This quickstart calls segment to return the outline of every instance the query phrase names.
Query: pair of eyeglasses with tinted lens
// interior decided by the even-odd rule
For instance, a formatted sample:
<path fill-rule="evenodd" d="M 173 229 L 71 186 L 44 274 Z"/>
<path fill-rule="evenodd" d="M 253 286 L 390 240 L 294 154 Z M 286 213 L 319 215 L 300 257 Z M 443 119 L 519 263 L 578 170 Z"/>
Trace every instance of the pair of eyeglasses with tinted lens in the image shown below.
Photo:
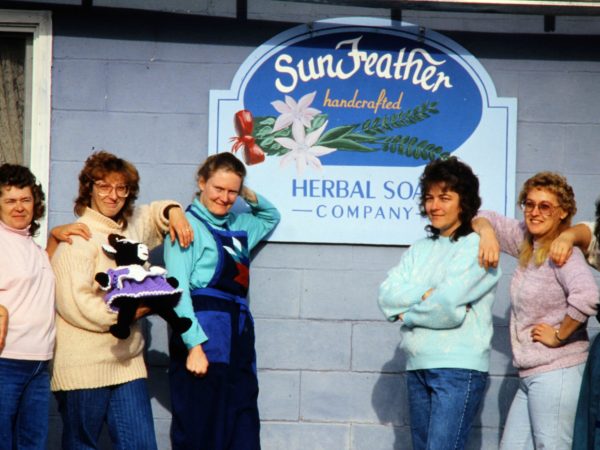
<path fill-rule="evenodd" d="M 558 205 L 554 205 L 548 202 L 544 201 L 537 203 L 531 200 L 527 200 L 521 204 L 522 210 L 527 213 L 530 213 L 534 211 L 536 207 L 541 215 L 545 216 L 549 216 L 553 214 L 554 210 L 558 207 Z"/>
<path fill-rule="evenodd" d="M 129 186 L 122 184 L 111 184 L 100 181 L 95 181 L 94 185 L 97 191 L 100 196 L 105 197 L 109 195 L 114 189 L 118 197 L 122 198 L 126 198 L 129 194 Z"/>

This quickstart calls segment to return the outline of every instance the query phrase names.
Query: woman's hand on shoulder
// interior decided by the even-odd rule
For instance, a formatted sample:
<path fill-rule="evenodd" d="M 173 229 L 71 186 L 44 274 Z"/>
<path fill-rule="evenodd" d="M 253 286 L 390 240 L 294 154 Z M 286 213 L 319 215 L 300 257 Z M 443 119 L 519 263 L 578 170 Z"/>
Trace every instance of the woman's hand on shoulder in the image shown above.
<path fill-rule="evenodd" d="M 186 362 L 186 369 L 191 372 L 194 376 L 201 377 L 205 376 L 208 370 L 209 363 L 207 358 L 200 344 L 189 349 L 188 356 Z"/>
<path fill-rule="evenodd" d="M 181 207 L 173 207 L 169 209 L 169 234 L 171 239 L 171 243 L 174 244 L 176 238 L 182 248 L 187 248 L 192 242 L 194 238 L 194 234 L 193 229 Z"/>
<path fill-rule="evenodd" d="M 2 305 L 0 305 L 0 355 L 5 347 L 6 340 L 6 336 L 8 331 L 8 323 L 9 317 L 8 310 Z"/>
<path fill-rule="evenodd" d="M 75 222 L 68 224 L 61 225 L 54 227 L 51 231 L 51 236 L 55 238 L 59 242 L 66 242 L 72 244 L 71 236 L 79 236 L 88 241 L 91 237 L 91 231 L 87 225 L 83 223 L 79 222 Z"/>
<path fill-rule="evenodd" d="M 86 240 L 91 239 L 91 231 L 85 223 L 78 222 L 56 226 L 50 232 L 46 247 L 46 251 L 51 259 L 60 242 L 66 242 L 69 244 L 73 243 L 71 236 L 79 236 Z"/>
<path fill-rule="evenodd" d="M 563 232 L 553 241 L 550 247 L 549 255 L 552 261 L 559 267 L 563 266 L 570 257 L 572 255 L 574 243 L 572 238 L 570 234 L 566 232 Z"/>
<path fill-rule="evenodd" d="M 500 245 L 492 228 L 480 230 L 480 235 L 479 248 L 478 255 L 479 265 L 487 270 L 491 268 L 497 268 L 500 256 Z"/>

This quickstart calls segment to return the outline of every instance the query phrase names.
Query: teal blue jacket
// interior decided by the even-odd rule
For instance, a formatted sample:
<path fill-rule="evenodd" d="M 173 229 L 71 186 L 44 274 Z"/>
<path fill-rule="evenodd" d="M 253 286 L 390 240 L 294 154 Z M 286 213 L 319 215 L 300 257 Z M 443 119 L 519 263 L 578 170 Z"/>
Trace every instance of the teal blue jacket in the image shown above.
<path fill-rule="evenodd" d="M 180 317 L 186 317 L 192 319 L 192 327 L 181 336 L 188 349 L 204 342 L 208 339 L 197 320 L 194 313 L 190 293 L 194 289 L 206 287 L 214 273 L 218 257 L 216 244 L 212 235 L 203 223 L 193 216 L 190 212 L 186 212 L 186 216 L 193 228 L 194 238 L 192 245 L 185 249 L 179 246 L 177 241 L 173 246 L 168 236 L 164 245 L 164 257 L 169 276 L 174 276 L 179 281 L 179 285 L 183 290 L 183 295 L 175 310 Z M 280 219 L 280 214 L 270 202 L 257 193 L 257 203 L 248 203 L 251 212 L 238 214 L 231 212 L 224 216 L 216 216 L 211 213 L 202 205 L 198 199 L 194 200 L 191 206 L 197 214 L 218 230 L 226 228 L 233 231 L 246 231 L 248 235 L 248 245 L 250 251 L 277 225 Z"/>

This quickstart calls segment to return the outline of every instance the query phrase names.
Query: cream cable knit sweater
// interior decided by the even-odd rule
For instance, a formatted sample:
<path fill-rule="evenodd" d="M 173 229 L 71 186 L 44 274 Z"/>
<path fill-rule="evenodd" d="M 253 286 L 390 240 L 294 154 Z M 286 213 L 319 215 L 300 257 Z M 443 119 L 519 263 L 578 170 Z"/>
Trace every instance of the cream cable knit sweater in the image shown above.
<path fill-rule="evenodd" d="M 74 236 L 72 245 L 61 242 L 51 261 L 56 277 L 56 306 L 57 310 L 56 325 L 57 333 L 51 385 L 53 391 L 95 388 L 120 384 L 147 376 L 143 355 L 144 340 L 139 324 L 134 324 L 129 339 L 119 340 L 108 332 L 108 327 L 116 322 L 116 315 L 108 310 L 103 300 L 103 293 L 94 279 L 95 274 L 116 266 L 114 262 L 104 254 L 101 246 L 106 243 L 108 234 L 119 233 L 131 239 L 142 241 L 152 248 L 160 244 L 169 225 L 163 214 L 166 207 L 175 203 L 168 200 L 137 207 L 125 230 L 117 223 L 100 213 L 88 208 L 77 221 L 88 225 L 93 235 L 90 241 Z"/>

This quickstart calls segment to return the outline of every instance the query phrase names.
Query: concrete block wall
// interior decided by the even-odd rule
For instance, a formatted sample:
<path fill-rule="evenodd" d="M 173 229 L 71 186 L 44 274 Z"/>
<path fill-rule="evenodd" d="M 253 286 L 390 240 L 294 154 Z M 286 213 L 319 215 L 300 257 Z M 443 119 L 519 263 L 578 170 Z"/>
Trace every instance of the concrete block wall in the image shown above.
<path fill-rule="evenodd" d="M 142 175 L 141 202 L 170 197 L 186 203 L 193 197 L 195 168 L 206 157 L 209 89 L 227 89 L 236 69 L 255 47 L 289 26 L 276 20 L 310 21 L 325 16 L 388 14 L 383 10 L 311 6 L 289 17 L 284 3 L 264 0 L 250 3 L 250 22 L 240 23 L 228 19 L 141 14 L 85 14 L 60 10 L 54 14 L 53 98 L 50 194 L 50 225 L 71 221 L 77 174 L 85 158 L 94 150 L 105 148 L 135 162 Z M 384 321 L 376 305 L 377 287 L 405 249 L 400 247 L 271 243 L 262 246 L 254 253 L 251 305 L 256 320 L 263 449 L 411 449 L 404 379 L 404 358 L 398 349 L 399 327 Z M 578 219 L 591 218 L 600 179 L 600 155 L 595 146 L 600 140 L 600 45 L 598 19 L 559 19 L 556 26 L 569 37 L 543 33 L 542 17 L 406 12 L 405 20 L 440 30 L 472 52 L 489 71 L 500 96 L 519 98 L 517 184 L 541 169 L 559 170 L 570 178 L 580 202 Z M 469 449 L 496 449 L 516 384 L 507 329 L 508 285 L 516 262 L 503 258 L 503 274 L 494 308 L 495 329 L 489 382 L 483 407 L 469 442 Z M 168 449 L 169 412 L 167 330 L 162 322 L 152 317 L 147 323 L 151 394 L 159 448 Z M 60 420 L 53 405 L 51 448 L 59 448 Z M 590 36 L 576 36 L 581 29 Z M 105 435 L 102 448 L 109 448 Z"/>

